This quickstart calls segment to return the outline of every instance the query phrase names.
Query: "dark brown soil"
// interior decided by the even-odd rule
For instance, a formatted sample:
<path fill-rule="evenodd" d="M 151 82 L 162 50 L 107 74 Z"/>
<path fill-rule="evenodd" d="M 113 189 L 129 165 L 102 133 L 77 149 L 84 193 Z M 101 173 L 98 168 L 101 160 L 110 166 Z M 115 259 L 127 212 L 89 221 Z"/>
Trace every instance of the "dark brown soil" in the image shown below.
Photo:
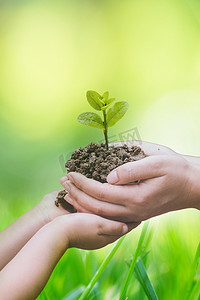
<path fill-rule="evenodd" d="M 121 146 L 110 146 L 107 151 L 106 147 L 104 143 L 100 144 L 92 143 L 84 148 L 79 148 L 73 151 L 70 159 L 66 162 L 65 166 L 68 172 L 77 172 L 82 174 L 89 178 L 91 178 L 100 182 L 105 183 L 107 176 L 112 170 L 121 165 L 125 163 L 139 160 L 147 156 L 145 154 L 139 146 L 129 146 L 125 144 Z M 67 203 L 64 199 L 65 193 L 67 192 L 63 191 L 58 194 L 57 200 L 55 204 L 58 206 L 59 204 L 64 205 L 63 202 Z M 72 210 L 72 206 L 69 204 L 71 207 Z"/>
<path fill-rule="evenodd" d="M 125 144 L 122 146 L 110 146 L 108 150 L 106 148 L 104 143 L 100 144 L 92 143 L 84 148 L 79 148 L 73 151 L 70 159 L 66 162 L 65 166 L 68 172 L 77 172 L 82 174 L 89 178 L 91 178 L 104 183 L 106 182 L 107 175 L 114 169 L 119 166 L 125 163 L 135 161 L 145 157 L 145 155 L 141 148 L 137 146 L 133 146 L 129 147 Z"/>
<path fill-rule="evenodd" d="M 65 200 L 64 198 L 67 193 L 65 190 L 63 190 L 59 192 L 56 198 L 55 205 L 58 207 L 60 205 L 66 210 L 72 213 L 76 212 L 75 208 L 70 204 L 66 201 Z"/>

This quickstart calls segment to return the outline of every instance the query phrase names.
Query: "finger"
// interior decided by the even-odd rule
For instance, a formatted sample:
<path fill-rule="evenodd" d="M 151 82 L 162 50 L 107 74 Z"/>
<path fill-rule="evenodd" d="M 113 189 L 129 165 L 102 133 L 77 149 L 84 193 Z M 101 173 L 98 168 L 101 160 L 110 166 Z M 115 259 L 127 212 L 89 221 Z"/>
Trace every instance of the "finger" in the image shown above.
<path fill-rule="evenodd" d="M 106 202 L 108 202 L 116 204 L 124 205 L 124 204 L 130 196 L 133 198 L 138 196 L 138 188 L 135 184 L 135 186 L 126 186 L 112 185 L 107 183 L 103 183 L 103 184 L 95 180 L 87 178 L 83 175 L 79 173 L 71 172 L 66 177 L 80 190 L 94 198 Z M 63 184 L 63 188 L 67 188 L 64 181 Z"/>
<path fill-rule="evenodd" d="M 74 184 L 70 183 L 71 184 L 67 184 L 67 189 L 69 192 L 69 196 L 67 195 L 66 196 L 66 200 L 70 196 L 72 202 L 71 204 L 77 209 L 77 204 L 78 204 L 85 209 L 97 215 L 109 217 L 110 216 L 114 217 L 112 218 L 122 217 L 123 213 L 125 216 L 126 210 L 125 206 L 120 205 L 106 202 L 98 200 L 85 193 L 77 188 Z"/>
<path fill-rule="evenodd" d="M 117 236 L 123 235 L 127 233 L 128 231 L 128 226 L 124 223 L 114 221 L 102 218 L 99 224 L 98 231 L 98 235 L 102 235 Z"/>
<path fill-rule="evenodd" d="M 138 161 L 126 163 L 113 170 L 108 176 L 107 179 L 108 183 L 113 184 L 125 184 L 136 181 L 141 180 L 143 180 L 161 176 L 164 175 L 164 167 L 166 162 L 166 158 L 168 158 L 168 156 L 155 156 L 147 157 Z"/>
<path fill-rule="evenodd" d="M 141 224 L 141 222 L 124 223 L 120 223 L 115 221 L 108 221 L 111 222 L 115 222 L 112 224 L 112 228 L 109 224 L 107 227 L 108 229 L 107 233 L 100 233 L 106 235 L 112 235 L 110 236 L 115 235 L 123 235 L 129 232 Z M 101 231 L 103 230 L 101 229 L 100 229 Z M 125 225 L 126 223 L 126 227 Z M 121 233 L 120 231 L 121 229 Z"/>
<path fill-rule="evenodd" d="M 112 243 L 119 239 L 119 237 L 120 239 L 122 235 L 120 234 L 121 235 L 116 236 L 118 235 L 101 235 L 101 238 L 104 238 L 104 246 L 108 246 L 107 245 Z M 96 249 L 98 249 L 97 247 Z"/>
<path fill-rule="evenodd" d="M 68 177 L 64 176 L 60 178 L 59 181 L 62 186 L 63 184 L 67 179 L 67 178 Z"/>
<path fill-rule="evenodd" d="M 92 212 L 86 209 L 79 204 L 71 197 L 70 196 L 68 193 L 64 198 L 65 200 L 75 208 L 78 213 L 89 213 L 91 214 Z"/>
<path fill-rule="evenodd" d="M 128 232 L 132 230 L 141 224 L 141 222 L 133 222 L 131 223 L 127 223 L 128 228 Z"/>

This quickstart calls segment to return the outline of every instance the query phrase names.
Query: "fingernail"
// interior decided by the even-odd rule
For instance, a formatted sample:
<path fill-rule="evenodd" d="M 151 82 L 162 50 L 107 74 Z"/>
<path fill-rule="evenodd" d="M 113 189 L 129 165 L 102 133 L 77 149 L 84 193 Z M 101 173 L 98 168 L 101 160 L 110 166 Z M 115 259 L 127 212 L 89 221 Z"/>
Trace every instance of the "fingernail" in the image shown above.
<path fill-rule="evenodd" d="M 66 176 L 64 176 L 60 178 L 59 181 L 61 184 L 66 181 Z"/>
<path fill-rule="evenodd" d="M 68 180 L 64 182 L 63 185 L 65 189 L 69 192 L 71 190 L 70 181 Z"/>
<path fill-rule="evenodd" d="M 107 177 L 107 182 L 113 184 L 118 182 L 119 181 L 119 177 L 118 176 L 117 171 L 112 171 Z"/>
<path fill-rule="evenodd" d="M 127 225 L 123 225 L 122 232 L 122 234 L 124 234 L 128 232 L 128 226 Z"/>
<path fill-rule="evenodd" d="M 72 198 L 67 195 L 64 197 L 65 200 L 71 204 L 75 203 L 74 202 Z"/>
<path fill-rule="evenodd" d="M 67 177 L 73 184 L 74 182 L 74 180 L 72 176 L 70 175 L 72 174 L 68 174 Z"/>

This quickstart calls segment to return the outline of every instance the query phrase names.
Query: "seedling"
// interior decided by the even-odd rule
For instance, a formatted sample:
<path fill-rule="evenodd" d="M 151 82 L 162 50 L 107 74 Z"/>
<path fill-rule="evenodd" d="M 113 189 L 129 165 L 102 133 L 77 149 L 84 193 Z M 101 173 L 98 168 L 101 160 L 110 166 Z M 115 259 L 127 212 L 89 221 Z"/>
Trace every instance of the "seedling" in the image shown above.
<path fill-rule="evenodd" d="M 103 115 L 103 121 L 102 119 L 99 115 L 93 112 L 86 112 L 82 113 L 79 115 L 77 120 L 81 123 L 92 127 L 98 128 L 103 130 L 105 139 L 105 144 L 108 151 L 108 128 L 114 126 L 124 115 L 128 109 L 129 104 L 125 101 L 115 102 L 113 106 L 113 102 L 115 101 L 115 98 L 109 98 L 109 92 L 104 92 L 102 96 L 98 93 L 95 91 L 90 91 L 92 90 L 88 91 L 87 90 L 86 96 L 89 103 L 94 109 L 98 111 L 102 111 Z"/>

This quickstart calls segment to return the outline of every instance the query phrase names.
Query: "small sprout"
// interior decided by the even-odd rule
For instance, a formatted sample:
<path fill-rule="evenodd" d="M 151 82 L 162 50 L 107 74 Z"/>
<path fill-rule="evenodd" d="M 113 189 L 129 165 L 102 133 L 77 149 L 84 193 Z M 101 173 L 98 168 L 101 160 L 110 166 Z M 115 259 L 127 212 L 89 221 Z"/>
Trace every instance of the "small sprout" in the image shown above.
<path fill-rule="evenodd" d="M 78 120 L 79 122 L 88 126 L 94 127 L 96 128 L 103 129 L 104 133 L 106 147 L 108 150 L 108 128 L 114 126 L 124 115 L 128 109 L 129 105 L 128 102 L 124 101 L 116 102 L 114 104 L 115 98 L 109 98 L 109 93 L 108 91 L 104 92 L 102 96 L 98 93 L 94 91 L 87 91 L 86 95 L 88 102 L 95 110 L 102 111 L 103 115 L 103 121 L 102 118 L 97 114 L 92 112 L 88 112 L 82 113 L 78 116 Z"/>

